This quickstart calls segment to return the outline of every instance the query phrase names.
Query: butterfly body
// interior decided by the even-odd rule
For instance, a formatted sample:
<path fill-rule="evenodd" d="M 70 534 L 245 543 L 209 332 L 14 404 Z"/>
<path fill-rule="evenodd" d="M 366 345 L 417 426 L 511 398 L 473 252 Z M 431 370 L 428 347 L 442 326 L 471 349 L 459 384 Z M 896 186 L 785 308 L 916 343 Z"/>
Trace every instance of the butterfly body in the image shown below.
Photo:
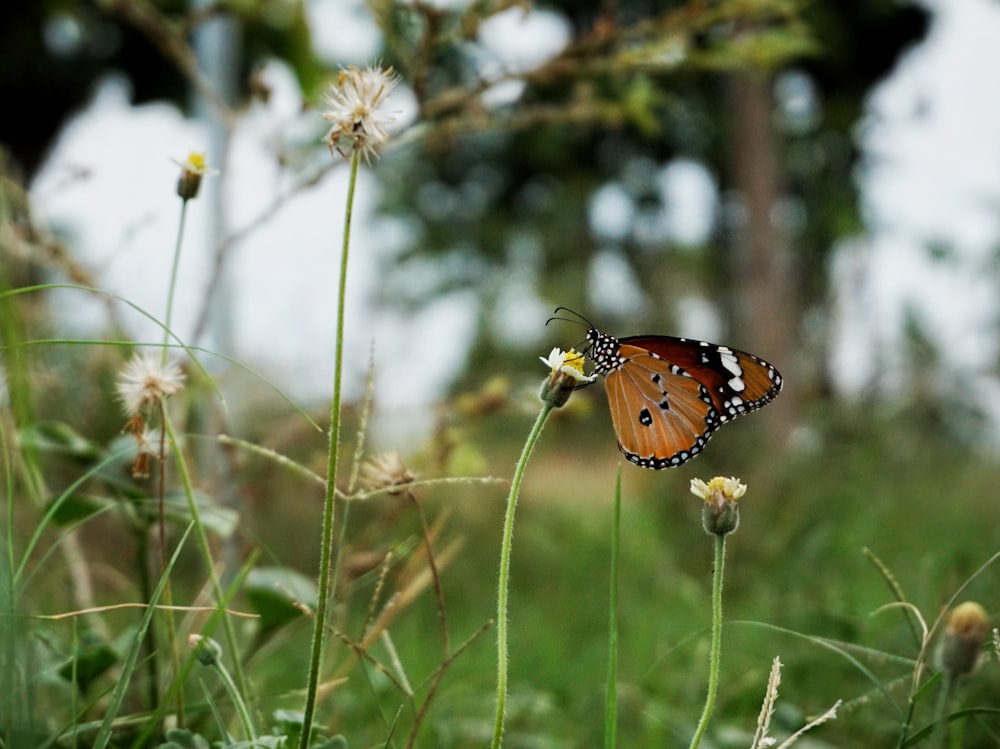
<path fill-rule="evenodd" d="M 718 344 L 667 336 L 634 336 L 618 339 L 591 327 L 587 334 L 588 345 L 586 352 L 594 364 L 596 373 L 604 376 L 613 423 L 621 450 L 628 460 L 642 467 L 657 469 L 678 466 L 700 453 L 713 433 L 724 424 L 771 401 L 781 389 L 783 378 L 774 366 L 751 354 Z"/>

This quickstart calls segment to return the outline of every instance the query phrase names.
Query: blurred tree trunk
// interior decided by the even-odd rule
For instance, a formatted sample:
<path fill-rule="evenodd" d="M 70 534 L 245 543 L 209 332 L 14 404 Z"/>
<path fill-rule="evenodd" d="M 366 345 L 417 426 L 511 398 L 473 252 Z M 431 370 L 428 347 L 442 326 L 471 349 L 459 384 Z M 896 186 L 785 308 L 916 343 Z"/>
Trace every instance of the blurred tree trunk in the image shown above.
<path fill-rule="evenodd" d="M 783 445 L 787 442 L 798 412 L 798 389 L 792 372 L 796 346 L 798 312 L 787 239 L 776 217 L 778 200 L 781 194 L 777 138 L 773 125 L 774 107 L 771 78 L 760 72 L 738 72 L 727 79 L 726 109 L 729 122 L 731 183 L 738 193 L 742 209 L 742 220 L 733 235 L 731 316 L 736 340 L 776 365 L 786 378 L 783 393 L 773 404 L 761 413 L 774 437 Z"/>

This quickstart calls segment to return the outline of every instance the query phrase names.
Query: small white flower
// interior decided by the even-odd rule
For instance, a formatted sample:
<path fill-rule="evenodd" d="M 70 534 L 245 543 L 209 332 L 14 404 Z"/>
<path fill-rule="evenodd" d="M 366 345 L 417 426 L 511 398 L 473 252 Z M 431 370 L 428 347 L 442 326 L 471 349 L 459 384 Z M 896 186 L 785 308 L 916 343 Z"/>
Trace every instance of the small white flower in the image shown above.
<path fill-rule="evenodd" d="M 322 117 L 333 124 L 325 140 L 331 152 L 336 151 L 348 159 L 356 150 L 368 161 L 389 138 L 386 128 L 395 118 L 382 110 L 385 101 L 400 80 L 391 67 L 385 70 L 372 66 L 363 70 L 351 66 L 340 71 L 336 84 L 332 85 L 324 97 L 327 108 Z"/>
<path fill-rule="evenodd" d="M 558 371 L 563 365 L 565 361 L 566 353 L 557 347 L 552 348 L 548 357 L 539 357 L 540 360 L 554 372 Z"/>
<path fill-rule="evenodd" d="M 555 346 L 547 357 L 538 357 L 550 369 L 552 377 L 560 373 L 569 377 L 578 383 L 592 383 L 597 377 L 593 375 L 589 376 L 583 373 L 583 355 L 572 350 L 564 352 Z"/>
<path fill-rule="evenodd" d="M 219 174 L 217 170 L 207 165 L 204 153 L 192 151 L 184 161 L 172 159 L 182 169 L 177 185 L 177 194 L 186 201 L 195 198 L 198 194 L 203 177 Z"/>
<path fill-rule="evenodd" d="M 703 526 L 707 533 L 722 536 L 733 532 L 737 529 L 739 521 L 739 513 L 737 501 L 747 492 L 747 486 L 737 479 L 718 476 L 713 478 L 707 483 L 700 479 L 691 479 L 690 492 L 705 502 L 702 515 Z"/>
<path fill-rule="evenodd" d="M 557 347 L 552 349 L 548 357 L 538 357 L 550 370 L 548 377 L 543 381 L 539 394 L 540 399 L 551 407 L 557 408 L 565 405 L 571 395 L 574 391 L 595 380 L 596 376 L 588 376 L 583 372 L 584 356 L 572 349 L 564 353 Z"/>
<path fill-rule="evenodd" d="M 218 170 L 207 165 L 205 154 L 202 152 L 190 152 L 185 160 L 171 159 L 174 163 L 181 168 L 183 172 L 201 176 L 211 176 L 219 174 Z"/>
<path fill-rule="evenodd" d="M 150 352 L 136 353 L 119 375 L 116 388 L 127 415 L 131 417 L 137 416 L 144 406 L 152 405 L 180 391 L 183 386 L 184 376 L 177 364 L 172 362 L 161 364 L 159 356 Z"/>
<path fill-rule="evenodd" d="M 715 477 L 707 483 L 697 478 L 691 479 L 690 484 L 691 493 L 707 502 L 714 500 L 718 502 L 727 501 L 734 501 L 744 496 L 748 487 L 737 478 Z"/>

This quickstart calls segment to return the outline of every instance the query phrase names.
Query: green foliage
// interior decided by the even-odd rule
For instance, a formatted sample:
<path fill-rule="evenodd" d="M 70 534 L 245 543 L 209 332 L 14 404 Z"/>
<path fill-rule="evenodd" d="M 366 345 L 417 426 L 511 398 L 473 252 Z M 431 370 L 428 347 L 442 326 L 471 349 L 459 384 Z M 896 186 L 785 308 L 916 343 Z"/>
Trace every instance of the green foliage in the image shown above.
<path fill-rule="evenodd" d="M 780 653 L 785 666 L 776 730 L 793 729 L 840 697 L 846 701 L 839 718 L 820 729 L 824 739 L 864 747 L 884 746 L 899 735 L 919 646 L 904 610 L 882 609 L 902 597 L 928 618 L 968 579 L 963 595 L 989 602 L 995 571 L 969 577 L 999 543 L 1000 516 L 988 498 L 1000 469 L 967 455 L 944 455 L 932 438 L 897 440 L 892 421 L 878 422 L 869 432 L 845 419 L 829 433 L 822 457 L 801 456 L 742 473 L 750 488 L 729 554 L 724 653 L 715 741 L 726 731 L 753 727 L 771 657 Z M 560 740 L 569 746 L 587 746 L 605 733 L 601 706 L 606 671 L 608 558 L 616 455 L 608 432 L 595 428 L 592 438 L 582 434 L 574 414 L 560 415 L 545 433 L 527 475 L 512 562 L 509 742 Z M 711 552 L 700 524 L 699 502 L 687 494 L 686 479 L 731 463 L 722 444 L 686 469 L 658 474 L 625 467 L 618 576 L 618 746 L 658 746 L 685 741 L 703 695 Z M 427 583 L 416 582 L 427 570 L 421 543 L 404 544 L 420 527 L 399 497 L 382 494 L 357 505 L 349 517 L 342 563 L 350 573 L 339 586 L 332 674 L 342 674 L 320 721 L 343 737 L 316 740 L 333 745 L 370 745 L 385 736 L 407 699 L 394 682 L 423 690 L 440 662 L 437 609 Z M 294 741 L 294 690 L 301 687 L 305 630 L 299 623 L 315 592 L 300 571 L 279 563 L 253 569 L 237 598 L 262 617 L 244 629 L 241 642 L 262 713 L 273 715 L 265 742 Z M 463 640 L 486 622 L 493 611 L 499 490 L 426 490 L 429 515 L 448 514 L 445 534 L 436 540 L 449 629 Z M 490 719 L 494 651 L 487 638 L 478 638 L 454 661 L 422 726 L 420 743 L 446 747 L 473 746 Z M 106 645 L 84 634 L 72 678 L 67 659 L 56 656 L 73 633 L 66 623 L 46 622 L 45 638 L 56 649 L 35 651 L 62 679 L 75 678 L 83 691 L 96 694 L 113 686 Z M 965 747 L 986 747 L 992 740 L 988 695 L 997 684 L 995 660 L 965 681 L 954 721 L 965 721 Z M 479 450 L 504 465 L 517 447 L 515 428 L 506 447 L 494 441 L 502 422 L 526 423 L 513 402 L 490 414 L 466 417 L 465 438 L 471 445 L 493 434 L 493 447 Z M 937 692 L 931 671 L 913 696 L 912 743 L 928 732 Z M 190 701 L 188 733 L 169 734 L 165 745 L 196 746 L 214 735 L 197 700 Z M 302 479 L 273 462 L 254 480 L 257 487 L 286 484 L 283 494 Z M 46 575 L 34 575 L 42 586 L 21 593 L 19 606 L 29 611 L 50 598 Z M 104 516 L 79 516 L 85 527 L 100 522 L 102 537 L 128 537 Z M 302 503 L 285 507 L 299 527 L 310 527 L 310 506 Z M 130 620 L 110 611 L 98 616 L 105 626 L 121 627 Z M 203 579 L 203 572 L 190 565 L 177 581 Z M 253 508 L 243 508 L 239 527 L 255 525 Z M 456 557 L 444 558 L 450 539 L 463 541 Z M 397 561 L 378 563 L 388 547 L 402 552 Z M 882 565 L 873 566 L 862 550 L 872 548 Z M 57 553 L 44 563 L 53 572 L 61 564 Z M 471 492 L 483 494 L 480 502 L 457 501 Z M 221 715 L 228 715 L 227 701 L 215 697 Z M 403 609 L 384 607 L 403 596 Z M 115 562 L 95 554 L 90 562 Z M 271 549 L 279 561 L 285 546 Z"/>
<path fill-rule="evenodd" d="M 247 576 L 244 592 L 249 602 L 259 617 L 259 624 L 262 636 L 284 627 L 303 615 L 303 606 L 310 607 L 315 606 L 316 594 L 315 584 L 313 580 L 287 567 L 255 567 Z"/>
<path fill-rule="evenodd" d="M 111 667 L 118 663 L 119 659 L 113 648 L 108 645 L 99 634 L 92 632 L 85 632 L 77 652 L 65 663 L 58 670 L 59 676 L 69 681 L 73 680 L 82 692 L 86 693 L 90 684 L 108 672 Z"/>
<path fill-rule="evenodd" d="M 728 551 L 718 701 L 705 737 L 715 745 L 748 747 L 775 655 L 786 664 L 771 733 L 787 736 L 841 699 L 840 716 L 816 730 L 823 741 L 850 747 L 917 746 L 943 736 L 969 749 L 997 746 L 997 657 L 985 646 L 980 670 L 946 679 L 934 655 L 954 603 L 971 598 L 995 613 L 1000 471 L 994 458 L 971 450 L 982 430 L 981 413 L 942 396 L 930 369 L 939 359 L 915 316 L 905 329 L 915 382 L 908 399 L 851 406 L 813 392 L 794 415 L 804 437 L 794 450 L 735 426 L 694 463 L 665 473 L 620 467 L 602 399 L 581 391 L 553 416 L 518 480 L 522 495 L 516 532 L 504 540 L 510 575 L 502 627 L 495 620 L 503 487 L 524 440 L 541 370 L 507 347 L 498 315 L 510 277 L 571 305 L 583 296 L 594 259 L 605 252 L 624 260 L 662 321 L 676 313 L 663 301 L 709 288 L 725 317 L 741 291 L 721 228 L 697 247 L 636 231 L 612 241 L 590 227 L 587 206 L 598 189 L 613 184 L 636 206 L 639 227 L 665 209 L 658 183 L 662 169 L 680 156 L 698 163 L 727 191 L 733 121 L 725 93 L 736 72 L 808 74 L 823 107 L 780 133 L 789 155 L 779 164 L 792 200 L 801 200 L 799 312 L 825 298 L 827 257 L 836 240 L 860 227 L 849 177 L 857 161 L 849 136 L 870 86 L 921 29 L 913 11 L 888 3 L 721 2 L 680 4 L 553 2 L 574 32 L 569 47 L 533 69 L 508 75 L 524 89 L 517 102 L 486 107 L 479 95 L 493 83 L 476 63 L 476 33 L 492 15 L 517 3 L 476 2 L 457 7 L 375 0 L 387 60 L 403 74 L 421 110 L 419 127 L 381 162 L 383 210 L 405 218 L 414 240 L 383 278 L 380 303 L 411 308 L 458 289 L 473 289 L 483 304 L 468 374 L 437 410 L 426 441 L 398 460 L 378 458 L 366 402 L 344 409 L 343 441 L 328 441 L 306 409 L 285 400 L 280 416 L 242 413 L 232 436 L 215 429 L 232 414 L 201 360 L 208 352 L 177 341 L 188 365 L 184 394 L 123 415 L 113 382 L 133 344 L 111 330 L 106 339 L 65 341 L 50 323 L 51 291 L 84 288 L 70 252 L 34 226 L 25 193 L 5 177 L 0 204 L 0 333 L 4 395 L 0 402 L 0 478 L 4 528 L 0 548 L 0 744 L 13 747 L 314 747 L 482 747 L 495 730 L 496 631 L 509 638 L 505 747 L 675 746 L 689 741 L 704 700 L 711 627 L 713 556 L 688 479 L 737 474 L 751 486 Z M 73 15 L 86 30 L 110 23 L 127 39 L 119 54 L 66 80 L 76 85 L 116 62 L 135 70 L 137 99 L 181 88 L 190 23 L 181 4 L 124 2 L 36 5 L 24 17 L 29 40 L 56 11 Z M 210 9 L 235 21 L 246 46 L 245 67 L 274 53 L 290 63 L 308 97 L 328 72 L 314 62 L 303 4 L 232 1 Z M 300 709 L 319 600 L 331 592 L 314 721 Z M 327 489 L 333 539 L 320 547 L 318 497 Z M 849 49 L 846 17 L 882 43 Z M 312 582 L 321 550 L 332 556 L 330 587 Z M 142 67 L 151 46 L 174 65 L 168 75 Z M 157 318 L 121 296 L 87 290 L 149 320 Z M 854 54 L 874 55 L 845 78 L 833 74 Z M 343 470 L 316 472 L 338 447 Z M 70 275 L 74 284 L 40 283 L 42 273 Z"/>
<path fill-rule="evenodd" d="M 212 745 L 205 738 L 190 731 L 179 729 L 171 729 L 165 733 L 166 742 L 159 745 L 159 749 L 208 749 Z"/>

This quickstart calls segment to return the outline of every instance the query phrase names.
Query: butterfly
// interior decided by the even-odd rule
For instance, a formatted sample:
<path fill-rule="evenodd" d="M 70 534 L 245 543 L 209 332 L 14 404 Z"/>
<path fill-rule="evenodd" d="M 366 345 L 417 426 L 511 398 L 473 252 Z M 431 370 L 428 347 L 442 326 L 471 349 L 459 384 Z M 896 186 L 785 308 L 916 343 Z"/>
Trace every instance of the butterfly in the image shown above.
<path fill-rule="evenodd" d="M 660 335 L 644 335 L 616 338 L 599 330 L 581 316 L 588 327 L 584 352 L 593 362 L 596 374 L 603 375 L 613 423 L 620 449 L 628 460 L 641 467 L 659 469 L 679 466 L 702 451 L 712 434 L 724 424 L 773 400 L 782 388 L 782 377 L 774 366 L 752 354 L 726 346 L 697 340 Z"/>

